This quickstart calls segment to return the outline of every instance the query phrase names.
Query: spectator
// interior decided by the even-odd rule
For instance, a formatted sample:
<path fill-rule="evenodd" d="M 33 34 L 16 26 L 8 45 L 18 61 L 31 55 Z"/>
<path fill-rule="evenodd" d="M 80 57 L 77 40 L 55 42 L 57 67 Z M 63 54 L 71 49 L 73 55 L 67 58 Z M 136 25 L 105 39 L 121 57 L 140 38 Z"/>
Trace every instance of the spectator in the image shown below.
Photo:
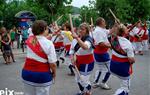
<path fill-rule="evenodd" d="M 14 62 L 15 62 L 11 48 L 11 44 L 10 46 L 11 40 L 10 35 L 8 33 L 5 27 L 3 27 L 0 29 L 1 35 L 1 39 L 0 40 L 2 44 L 2 51 L 5 62 L 5 64 L 9 64 L 11 63 L 10 59 L 10 55 L 11 56 Z"/>

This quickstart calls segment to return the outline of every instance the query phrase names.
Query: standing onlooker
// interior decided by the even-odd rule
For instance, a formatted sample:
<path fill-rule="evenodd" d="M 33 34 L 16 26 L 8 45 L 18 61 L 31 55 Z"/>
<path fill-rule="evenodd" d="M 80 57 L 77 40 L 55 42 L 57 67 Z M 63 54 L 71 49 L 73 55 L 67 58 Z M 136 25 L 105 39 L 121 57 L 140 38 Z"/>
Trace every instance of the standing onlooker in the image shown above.
<path fill-rule="evenodd" d="M 16 34 L 17 38 L 17 48 L 20 48 L 20 44 L 21 32 L 21 28 L 19 26 L 18 29 L 16 33 L 17 35 Z"/>
<path fill-rule="evenodd" d="M 10 36 L 7 31 L 5 27 L 3 27 L 0 29 L 1 35 L 1 39 L 0 40 L 2 44 L 2 51 L 5 62 L 5 64 L 7 64 L 12 63 L 10 61 L 10 57 L 12 52 L 10 42 L 11 44 L 11 40 Z"/>
<path fill-rule="evenodd" d="M 23 30 L 21 31 L 22 37 L 21 45 L 22 49 L 23 53 L 24 51 L 25 41 L 27 40 L 29 33 L 28 35 L 28 31 L 27 27 L 23 26 Z"/>
<path fill-rule="evenodd" d="M 26 59 L 25 64 L 22 71 L 22 76 L 24 84 L 25 91 L 25 95 L 51 95 L 49 91 L 52 80 L 54 80 L 56 75 L 56 67 L 55 63 L 57 60 L 54 46 L 52 42 L 45 37 L 48 35 L 48 31 L 47 24 L 46 22 L 42 20 L 37 20 L 39 21 L 35 21 L 32 27 L 32 31 L 34 35 L 35 36 L 30 36 L 26 42 L 27 42 L 27 55 Z"/>
<path fill-rule="evenodd" d="M 15 35 L 16 31 L 16 27 L 15 27 L 11 30 L 10 31 L 11 43 L 12 48 L 14 48 Z"/>
<path fill-rule="evenodd" d="M 30 27 L 29 26 L 28 32 L 29 36 L 32 36 L 34 34 L 32 32 L 32 28 Z"/>

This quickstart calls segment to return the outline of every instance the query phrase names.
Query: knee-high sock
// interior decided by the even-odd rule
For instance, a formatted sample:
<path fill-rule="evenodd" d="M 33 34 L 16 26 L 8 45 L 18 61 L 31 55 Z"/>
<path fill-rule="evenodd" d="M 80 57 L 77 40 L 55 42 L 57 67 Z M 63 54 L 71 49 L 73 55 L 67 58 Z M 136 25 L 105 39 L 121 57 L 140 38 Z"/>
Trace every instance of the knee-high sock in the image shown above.
<path fill-rule="evenodd" d="M 91 85 L 90 84 L 85 88 L 89 91 L 91 90 Z"/>
<path fill-rule="evenodd" d="M 74 74 L 73 68 L 73 64 L 72 66 L 70 63 L 69 68 L 72 74 Z"/>
<path fill-rule="evenodd" d="M 96 71 L 95 77 L 95 81 L 93 82 L 98 83 L 99 80 L 101 75 L 101 73 L 98 69 L 98 71 Z"/>
<path fill-rule="evenodd" d="M 104 83 L 106 83 L 108 80 L 110 76 L 110 72 L 107 72 L 103 80 L 101 81 Z"/>
<path fill-rule="evenodd" d="M 81 92 L 85 91 L 84 90 L 84 88 L 78 81 L 78 85 Z"/>

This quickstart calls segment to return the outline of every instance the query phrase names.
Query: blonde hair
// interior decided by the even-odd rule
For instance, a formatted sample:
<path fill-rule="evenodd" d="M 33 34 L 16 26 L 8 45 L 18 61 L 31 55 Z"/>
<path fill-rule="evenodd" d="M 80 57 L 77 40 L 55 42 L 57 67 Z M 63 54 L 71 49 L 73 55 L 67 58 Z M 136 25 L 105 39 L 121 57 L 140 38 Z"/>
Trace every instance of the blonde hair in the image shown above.
<path fill-rule="evenodd" d="M 124 34 L 126 27 L 124 24 L 120 24 L 118 27 L 118 30 L 117 35 L 122 36 Z"/>
<path fill-rule="evenodd" d="M 90 28 L 88 24 L 86 23 L 82 23 L 79 27 L 79 28 L 84 27 L 85 27 L 87 35 L 88 33 L 89 35 L 90 29 Z"/>

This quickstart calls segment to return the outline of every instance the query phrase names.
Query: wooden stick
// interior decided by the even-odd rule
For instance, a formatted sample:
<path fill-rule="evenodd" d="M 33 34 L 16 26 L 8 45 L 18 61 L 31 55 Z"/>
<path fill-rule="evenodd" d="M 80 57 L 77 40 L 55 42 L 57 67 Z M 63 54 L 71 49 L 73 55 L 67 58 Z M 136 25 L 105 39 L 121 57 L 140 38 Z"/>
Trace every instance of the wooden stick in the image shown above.
<path fill-rule="evenodd" d="M 93 26 L 94 26 L 93 22 L 93 18 L 91 16 L 91 35 L 94 40 L 93 33 Z"/>
<path fill-rule="evenodd" d="M 93 18 L 91 16 L 91 26 L 95 25 L 93 23 Z"/>
<path fill-rule="evenodd" d="M 128 29 L 128 33 L 129 32 L 140 22 L 138 21 Z"/>
<path fill-rule="evenodd" d="M 62 15 L 60 16 L 59 16 L 57 20 L 54 22 L 58 22 L 58 20 L 59 20 L 64 16 Z"/>
<path fill-rule="evenodd" d="M 58 20 L 59 20 L 64 16 L 62 15 L 60 16 L 59 16 L 57 20 L 54 22 L 56 26 L 57 29 L 59 29 L 58 24 L 57 25 Z"/>
<path fill-rule="evenodd" d="M 74 32 L 72 20 L 72 16 L 73 15 L 69 14 L 70 22 L 72 34 Z M 74 63 L 75 69 L 75 70 L 77 73 L 77 74 L 82 81 L 82 79 L 80 73 L 76 65 Z M 76 58 L 74 58 L 75 56 L 74 54 L 73 59 L 75 63 Z"/>
<path fill-rule="evenodd" d="M 70 22 L 71 28 L 71 32 L 74 32 L 72 20 L 72 16 L 73 15 L 69 14 Z"/>
<path fill-rule="evenodd" d="M 111 13 L 115 20 L 115 22 L 116 20 L 119 25 L 120 23 L 120 22 L 116 16 L 115 15 L 109 7 L 110 14 Z"/>
<path fill-rule="evenodd" d="M 59 31 L 59 27 L 58 26 L 57 21 L 61 19 L 63 15 L 59 16 L 61 17 L 57 17 L 59 18 L 54 22 L 56 27 L 57 31 Z M 53 42 L 54 44 L 56 40 L 59 36 L 58 34 Z"/>
<path fill-rule="evenodd" d="M 55 20 L 55 24 L 57 31 L 59 28 L 57 22 Z"/>

